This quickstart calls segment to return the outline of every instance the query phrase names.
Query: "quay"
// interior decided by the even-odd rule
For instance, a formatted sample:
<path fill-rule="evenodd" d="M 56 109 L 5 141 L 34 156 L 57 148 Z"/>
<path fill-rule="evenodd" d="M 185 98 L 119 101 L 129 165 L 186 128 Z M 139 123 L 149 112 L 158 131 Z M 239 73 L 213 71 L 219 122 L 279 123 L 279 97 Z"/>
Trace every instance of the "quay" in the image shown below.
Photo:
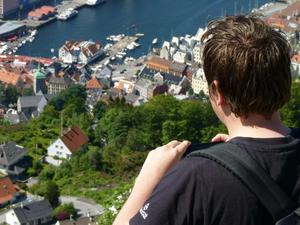
<path fill-rule="evenodd" d="M 70 8 L 76 9 L 76 10 L 81 8 L 85 6 L 86 4 L 86 0 L 64 0 L 66 1 L 62 1 L 62 3 L 56 6 L 57 12 L 59 14 L 65 11 Z M 27 19 L 22 20 L 23 23 L 30 29 L 37 29 L 48 24 L 57 20 L 57 18 L 58 17 L 54 16 L 46 20 L 40 20 L 38 21 Z"/>
<path fill-rule="evenodd" d="M 107 50 L 108 56 L 107 56 L 97 63 L 97 65 L 103 65 L 105 62 L 113 57 L 117 57 L 115 56 L 119 53 L 118 52 L 125 50 L 127 46 L 133 42 L 136 42 L 139 38 L 135 36 L 125 36 L 119 41 L 114 44 Z"/>

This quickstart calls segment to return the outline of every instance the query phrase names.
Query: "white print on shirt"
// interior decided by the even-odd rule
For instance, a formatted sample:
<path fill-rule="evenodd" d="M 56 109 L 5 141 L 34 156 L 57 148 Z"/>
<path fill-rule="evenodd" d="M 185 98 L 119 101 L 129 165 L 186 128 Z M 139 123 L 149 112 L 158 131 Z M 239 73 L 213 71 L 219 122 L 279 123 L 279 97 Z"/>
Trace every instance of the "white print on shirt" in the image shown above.
<path fill-rule="evenodd" d="M 144 220 L 148 217 L 148 214 L 145 212 L 148 208 L 150 204 L 148 203 L 144 205 L 144 207 L 139 210 L 140 213 Z"/>

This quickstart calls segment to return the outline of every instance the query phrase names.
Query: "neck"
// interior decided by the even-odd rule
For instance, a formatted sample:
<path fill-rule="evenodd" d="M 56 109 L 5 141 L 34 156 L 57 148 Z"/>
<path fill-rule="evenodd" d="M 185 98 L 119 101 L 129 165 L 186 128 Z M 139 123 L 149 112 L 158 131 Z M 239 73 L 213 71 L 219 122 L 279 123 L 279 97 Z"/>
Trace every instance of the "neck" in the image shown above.
<path fill-rule="evenodd" d="M 232 114 L 228 117 L 224 123 L 228 130 L 230 139 L 239 136 L 243 137 L 264 138 L 275 138 L 287 136 L 290 132 L 289 128 L 283 124 L 278 113 L 274 113 L 271 118 L 272 119 L 267 119 L 260 115 L 251 115 L 246 119 L 238 117 Z"/>

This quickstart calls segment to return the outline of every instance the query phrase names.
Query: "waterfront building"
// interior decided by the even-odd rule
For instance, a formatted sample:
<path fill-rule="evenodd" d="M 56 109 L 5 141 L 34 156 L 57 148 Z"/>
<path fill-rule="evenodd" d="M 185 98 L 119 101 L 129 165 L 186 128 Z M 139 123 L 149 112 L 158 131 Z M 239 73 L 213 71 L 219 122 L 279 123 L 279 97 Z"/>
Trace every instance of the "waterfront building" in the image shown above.
<path fill-rule="evenodd" d="M 53 75 L 48 82 L 48 93 L 54 95 L 59 93 L 63 90 L 64 90 L 70 86 L 74 83 L 69 76 L 58 77 Z"/>
<path fill-rule="evenodd" d="M 57 13 L 56 10 L 56 8 L 51 6 L 42 6 L 42 7 L 29 12 L 28 15 L 28 19 L 35 20 L 46 20 L 53 16 Z"/>
<path fill-rule="evenodd" d="M 160 51 L 160 58 L 168 60 L 172 59 L 171 58 L 170 53 L 169 49 L 170 51 L 170 43 L 168 42 L 164 42 L 164 43 Z"/>
<path fill-rule="evenodd" d="M 0 40 L 2 41 L 6 41 L 13 40 L 19 37 L 24 35 L 26 32 L 26 26 L 24 23 L 16 21 L 9 21 L 5 22 L 0 22 Z"/>
<path fill-rule="evenodd" d="M 7 17 L 7 16 L 16 12 L 17 12 L 19 5 L 19 0 L 0 0 L 0 17 L 3 18 Z"/>
<path fill-rule="evenodd" d="M 18 225 L 29 224 L 49 224 L 52 219 L 53 210 L 48 200 L 44 199 L 42 200 L 31 202 L 29 202 L 25 205 L 22 204 L 18 207 L 12 209 L 8 211 L 5 215 L 5 222 L 8 224 L 14 224 Z"/>
<path fill-rule="evenodd" d="M 88 142 L 88 138 L 79 127 L 74 127 L 71 129 L 55 141 L 47 148 L 48 154 L 48 156 L 52 157 L 56 157 L 62 159 L 70 159 L 73 153 L 85 148 Z"/>
<path fill-rule="evenodd" d="M 185 64 L 188 58 L 188 54 L 186 52 L 180 51 L 178 51 L 174 54 L 173 59 L 174 61 L 180 63 L 184 64 L 184 62 Z"/>
<path fill-rule="evenodd" d="M 200 65 L 201 63 L 202 65 L 202 58 L 201 60 L 202 54 L 202 48 L 200 42 L 198 42 L 195 46 L 193 50 L 193 61 Z"/>
<path fill-rule="evenodd" d="M 104 55 L 104 51 L 100 42 L 84 41 L 66 41 L 66 42 L 59 50 L 59 59 L 61 59 L 64 63 L 68 63 L 70 64 L 72 63 L 87 64 Z"/>
<path fill-rule="evenodd" d="M 36 94 L 40 91 L 45 94 L 46 92 L 47 94 L 46 77 L 46 73 L 42 70 L 40 68 L 36 70 L 33 75 L 34 76 L 33 89 L 35 94 Z"/>
<path fill-rule="evenodd" d="M 208 95 L 208 87 L 206 79 L 204 74 L 204 70 L 201 68 L 199 68 L 197 72 L 193 77 L 192 82 L 192 88 L 195 94 L 200 94 L 198 93 L 202 92 L 206 95 Z"/>

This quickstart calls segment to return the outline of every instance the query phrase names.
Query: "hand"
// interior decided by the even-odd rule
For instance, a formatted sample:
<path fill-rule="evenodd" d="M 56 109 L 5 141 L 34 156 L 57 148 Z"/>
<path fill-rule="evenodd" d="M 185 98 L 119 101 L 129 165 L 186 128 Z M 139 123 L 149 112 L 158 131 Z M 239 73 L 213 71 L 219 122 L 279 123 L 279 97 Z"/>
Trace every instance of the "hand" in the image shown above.
<path fill-rule="evenodd" d="M 188 141 L 178 142 L 180 141 L 172 141 L 167 144 L 163 146 L 159 147 L 154 150 L 150 151 L 137 178 L 139 180 L 149 181 L 150 178 L 153 182 L 157 184 L 162 177 L 164 176 L 167 171 L 179 161 L 186 150 L 191 143 Z"/>
<path fill-rule="evenodd" d="M 178 142 L 180 141 L 172 141 L 164 146 L 159 147 L 154 150 L 150 151 L 136 180 L 135 184 L 129 197 L 116 218 L 113 225 L 122 225 L 129 224 L 129 220 L 134 216 L 143 205 L 148 198 L 149 198 L 155 187 L 170 168 L 176 164 L 181 158 L 184 153 L 190 144 L 189 141 Z"/>
<path fill-rule="evenodd" d="M 229 141 L 229 135 L 220 133 L 221 134 L 218 134 L 214 137 L 213 137 L 211 141 L 214 142 L 225 142 Z"/>

